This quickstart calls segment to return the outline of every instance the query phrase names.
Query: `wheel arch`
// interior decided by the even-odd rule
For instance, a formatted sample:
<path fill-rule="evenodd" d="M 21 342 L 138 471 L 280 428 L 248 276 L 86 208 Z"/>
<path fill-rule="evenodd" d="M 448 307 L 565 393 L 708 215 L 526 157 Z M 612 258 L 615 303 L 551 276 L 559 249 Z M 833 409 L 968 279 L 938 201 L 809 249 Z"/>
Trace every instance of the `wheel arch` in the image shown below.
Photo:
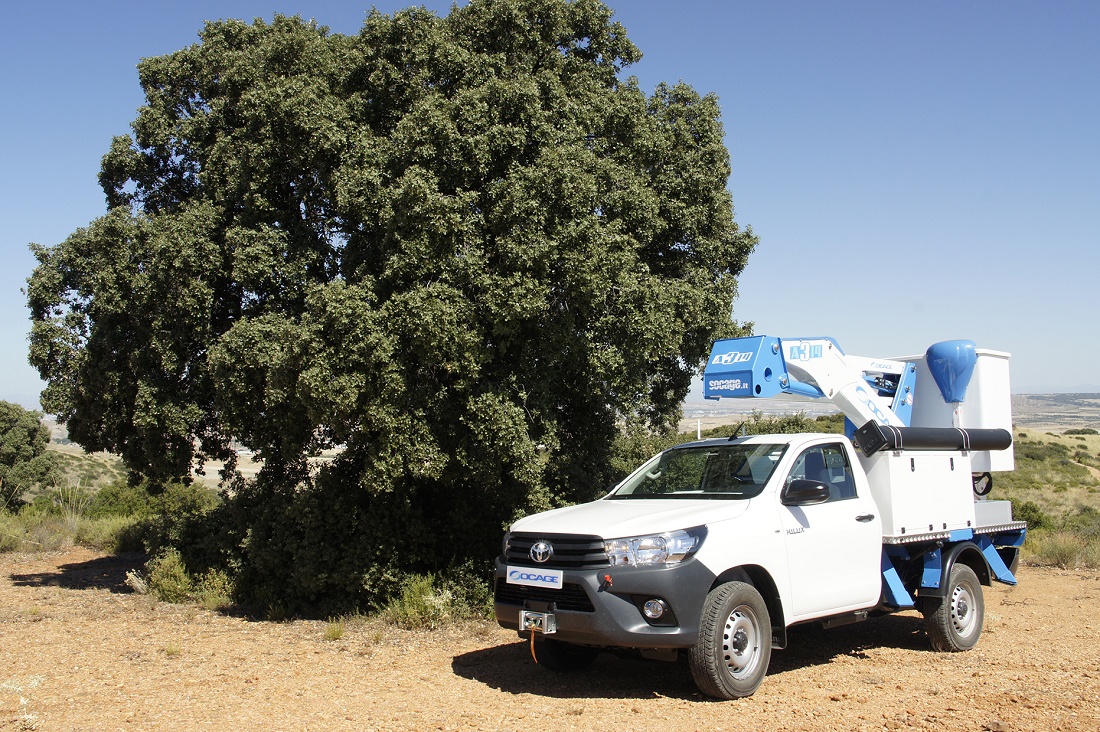
<path fill-rule="evenodd" d="M 787 645 L 787 636 L 785 619 L 782 600 L 775 582 L 768 570 L 758 565 L 743 565 L 725 570 L 715 578 L 708 591 L 730 581 L 741 581 L 752 585 L 759 592 L 767 607 L 771 622 L 772 642 L 772 647 L 776 649 L 784 649 Z"/>
<path fill-rule="evenodd" d="M 957 563 L 965 564 L 975 572 L 981 585 L 990 586 L 992 582 L 992 574 L 987 560 L 982 551 L 974 542 L 964 541 L 946 547 L 942 550 L 939 574 L 939 586 L 935 588 L 921 587 L 920 594 L 926 596 L 943 597 L 947 591 L 948 579 L 951 568 Z"/>

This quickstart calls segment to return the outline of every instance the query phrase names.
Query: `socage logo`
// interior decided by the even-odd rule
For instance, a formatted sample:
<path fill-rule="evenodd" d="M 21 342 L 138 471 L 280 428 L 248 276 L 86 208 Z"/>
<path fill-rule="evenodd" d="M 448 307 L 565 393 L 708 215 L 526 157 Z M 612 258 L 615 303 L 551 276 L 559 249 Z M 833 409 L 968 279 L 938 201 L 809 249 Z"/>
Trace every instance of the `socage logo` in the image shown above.
<path fill-rule="evenodd" d="M 538 563 L 545 563 L 553 556 L 553 548 L 549 541 L 539 540 L 532 545 L 529 554 L 532 560 Z"/>

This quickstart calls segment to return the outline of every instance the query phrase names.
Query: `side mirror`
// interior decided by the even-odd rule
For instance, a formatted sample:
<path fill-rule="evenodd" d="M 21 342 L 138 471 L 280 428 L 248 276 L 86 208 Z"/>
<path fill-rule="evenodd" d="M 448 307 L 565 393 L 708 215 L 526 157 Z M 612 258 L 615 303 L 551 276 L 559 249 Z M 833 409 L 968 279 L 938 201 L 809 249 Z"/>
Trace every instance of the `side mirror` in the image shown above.
<path fill-rule="evenodd" d="M 821 482 L 803 479 L 798 479 L 791 482 L 782 493 L 781 504 L 789 506 L 802 506 L 819 504 L 828 501 L 830 494 L 830 487 Z"/>

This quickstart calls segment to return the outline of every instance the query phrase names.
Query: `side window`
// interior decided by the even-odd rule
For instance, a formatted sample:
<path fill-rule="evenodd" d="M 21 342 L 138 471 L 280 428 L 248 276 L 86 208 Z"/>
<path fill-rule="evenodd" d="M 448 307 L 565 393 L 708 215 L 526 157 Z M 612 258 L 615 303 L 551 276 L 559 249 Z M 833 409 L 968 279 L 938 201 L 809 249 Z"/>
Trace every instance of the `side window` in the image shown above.
<path fill-rule="evenodd" d="M 809 448 L 798 456 L 786 480 L 785 485 L 796 479 L 806 479 L 823 483 L 830 487 L 830 501 L 849 499 L 856 496 L 854 476 L 845 451 L 838 443 Z"/>

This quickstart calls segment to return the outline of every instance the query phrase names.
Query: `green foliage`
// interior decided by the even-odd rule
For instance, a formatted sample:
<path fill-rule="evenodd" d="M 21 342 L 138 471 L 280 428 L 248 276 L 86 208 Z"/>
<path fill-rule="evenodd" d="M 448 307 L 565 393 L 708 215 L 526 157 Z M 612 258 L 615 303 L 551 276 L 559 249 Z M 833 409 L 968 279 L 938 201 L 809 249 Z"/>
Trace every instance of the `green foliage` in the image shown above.
<path fill-rule="evenodd" d="M 1087 435 L 1095 435 L 1100 434 L 1096 429 L 1090 428 L 1074 428 L 1072 429 L 1068 429 L 1063 433 L 1066 435 L 1076 435 L 1080 436 Z"/>
<path fill-rule="evenodd" d="M 438 587 L 432 576 L 414 575 L 408 578 L 399 595 L 384 607 L 381 614 L 384 619 L 406 629 L 433 629 L 438 628 L 452 620 L 450 609 L 452 604 L 452 596 L 448 590 Z"/>
<path fill-rule="evenodd" d="M 222 609 L 231 605 L 234 592 L 233 582 L 225 571 L 210 569 L 201 575 L 194 584 L 193 591 L 193 598 L 199 605 L 208 610 Z"/>
<path fill-rule="evenodd" d="M 189 599 L 192 589 L 192 582 L 179 552 L 174 547 L 159 552 L 147 562 L 145 569 L 147 587 L 150 594 L 160 601 L 171 603 L 182 603 Z"/>
<path fill-rule="evenodd" d="M 335 641 L 341 639 L 346 631 L 346 622 L 342 619 L 338 618 L 329 621 L 326 625 L 323 637 L 327 641 Z"/>
<path fill-rule="evenodd" d="M 0 510 L 18 508 L 22 494 L 30 489 L 47 487 L 57 484 L 61 478 L 55 454 L 45 451 L 49 441 L 49 431 L 40 421 L 42 415 L 15 404 L 0 400 Z"/>
<path fill-rule="evenodd" d="M 1029 533 L 1024 549 L 1024 556 L 1027 562 L 1040 565 L 1055 566 L 1065 569 L 1087 568 L 1100 570 L 1100 542 L 1097 531 L 1098 524 L 1094 523 L 1086 537 L 1073 530 L 1040 530 Z"/>
<path fill-rule="evenodd" d="M 85 518 L 77 523 L 73 538 L 73 543 L 106 552 L 117 553 L 142 552 L 144 547 L 139 538 L 135 539 L 135 535 L 138 534 L 138 517 L 109 515 L 93 518 Z"/>
<path fill-rule="evenodd" d="M 154 501 L 143 485 L 133 485 L 123 480 L 116 480 L 98 489 L 92 497 L 86 511 L 86 515 L 93 518 L 111 516 L 125 517 L 146 515 L 153 510 Z"/>
<path fill-rule="evenodd" d="M 488 582 L 467 569 L 451 573 L 446 579 L 424 575 L 411 575 L 405 578 L 399 593 L 382 608 L 381 617 L 387 621 L 406 629 L 435 629 L 456 620 L 488 617 L 492 607 L 492 597 Z"/>
<path fill-rule="evenodd" d="M 830 433 L 843 434 L 845 429 L 845 418 L 843 414 L 838 412 L 833 414 L 817 416 L 814 421 L 816 424 L 816 431 Z"/>
<path fill-rule="evenodd" d="M 1012 512 L 1014 520 L 1027 522 L 1029 530 L 1037 530 L 1052 527 L 1052 519 L 1046 515 L 1038 505 L 1032 501 L 1023 501 L 1018 503 L 1013 503 Z"/>
<path fill-rule="evenodd" d="M 205 542 L 212 539 L 204 526 L 204 519 L 218 504 L 218 496 L 198 483 L 173 482 L 167 485 L 161 493 L 151 498 L 148 505 L 148 514 L 143 517 L 139 525 L 146 552 L 154 553 L 169 547 L 189 547 L 193 552 Z"/>
<path fill-rule="evenodd" d="M 735 425 L 720 426 L 703 432 L 703 438 L 718 437 L 727 437 L 737 434 L 753 435 L 762 434 L 794 434 L 816 432 L 832 432 L 834 426 L 831 420 L 810 419 L 802 412 L 770 416 L 759 410 L 753 410 L 748 418 Z M 843 421 L 840 421 L 841 432 L 843 428 Z"/>
<path fill-rule="evenodd" d="M 613 444 L 619 424 L 630 421 L 661 435 L 677 422 L 682 400 L 713 339 L 748 332 L 729 317 L 738 279 L 757 238 L 736 225 L 727 184 L 730 171 L 718 101 L 681 83 L 646 93 L 619 73 L 641 56 L 606 6 L 595 0 L 500 0 L 467 4 L 443 19 L 423 9 L 369 15 L 358 36 L 340 36 L 299 18 L 209 22 L 192 47 L 138 64 L 145 100 L 129 137 L 115 138 L 99 173 L 111 210 L 58 245 L 32 247 L 39 263 L 26 287 L 32 315 L 31 361 L 47 383 L 42 404 L 67 423 L 70 437 L 88 450 L 116 452 L 156 492 L 208 458 L 225 460 L 232 478 L 231 437 L 254 450 L 263 462 L 262 477 L 205 519 L 222 545 L 197 551 L 236 572 L 252 597 L 297 604 L 379 601 L 401 577 L 493 555 L 503 525 L 516 514 L 591 497 L 618 474 Z M 323 475 L 312 473 L 307 458 L 332 445 L 345 446 Z M 154 541 L 200 542 L 163 529 Z"/>
<path fill-rule="evenodd" d="M 7 552 L 19 550 L 22 544 L 25 533 L 23 523 L 15 516 L 4 512 L 0 512 L 0 552 Z"/>

